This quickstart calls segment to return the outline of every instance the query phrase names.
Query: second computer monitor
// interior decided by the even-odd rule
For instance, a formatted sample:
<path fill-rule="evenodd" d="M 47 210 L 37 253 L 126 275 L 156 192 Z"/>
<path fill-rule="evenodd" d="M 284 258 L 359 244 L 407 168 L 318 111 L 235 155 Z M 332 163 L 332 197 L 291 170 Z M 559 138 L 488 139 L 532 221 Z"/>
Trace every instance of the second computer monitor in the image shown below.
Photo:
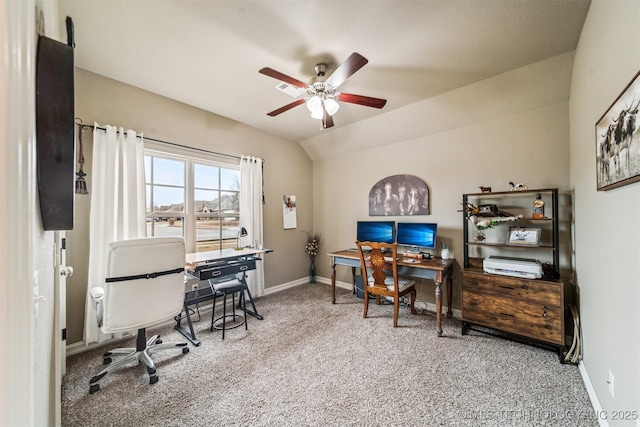
<path fill-rule="evenodd" d="M 397 241 L 398 245 L 410 246 L 422 249 L 435 249 L 436 245 L 437 229 L 437 223 L 419 223 L 399 222 L 397 229 Z"/>

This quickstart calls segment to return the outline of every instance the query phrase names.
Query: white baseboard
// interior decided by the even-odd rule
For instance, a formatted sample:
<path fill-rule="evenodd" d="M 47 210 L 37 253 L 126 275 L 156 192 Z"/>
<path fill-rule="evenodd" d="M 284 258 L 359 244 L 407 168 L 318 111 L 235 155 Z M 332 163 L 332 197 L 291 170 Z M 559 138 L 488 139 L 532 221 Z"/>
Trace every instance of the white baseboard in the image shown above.
<path fill-rule="evenodd" d="M 596 394 L 585 367 L 583 361 L 580 361 L 578 364 L 579 371 L 591 402 L 591 404 L 594 410 L 596 415 L 602 413 L 603 411 Z M 607 419 L 601 419 L 601 417 L 597 417 L 599 425 L 602 427 L 608 427 L 609 425 Z"/>
<path fill-rule="evenodd" d="M 269 295 L 275 293 L 280 292 L 293 287 L 304 284 L 308 283 L 308 279 L 306 278 L 302 278 L 304 279 L 300 279 L 279 285 L 271 287 L 265 289 L 265 295 Z"/>

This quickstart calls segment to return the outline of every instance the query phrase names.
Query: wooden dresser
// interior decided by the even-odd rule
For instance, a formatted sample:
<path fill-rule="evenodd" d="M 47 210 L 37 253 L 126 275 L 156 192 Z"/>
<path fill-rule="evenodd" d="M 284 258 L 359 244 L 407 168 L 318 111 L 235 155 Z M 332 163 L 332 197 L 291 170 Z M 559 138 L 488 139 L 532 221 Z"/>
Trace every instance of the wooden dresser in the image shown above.
<path fill-rule="evenodd" d="M 565 325 L 564 313 L 565 301 L 564 283 L 560 281 L 535 280 L 487 274 L 482 271 L 468 268 L 462 271 L 462 305 L 463 335 L 471 324 L 475 324 L 510 333 L 550 344 L 557 348 L 560 358 L 564 347 Z"/>

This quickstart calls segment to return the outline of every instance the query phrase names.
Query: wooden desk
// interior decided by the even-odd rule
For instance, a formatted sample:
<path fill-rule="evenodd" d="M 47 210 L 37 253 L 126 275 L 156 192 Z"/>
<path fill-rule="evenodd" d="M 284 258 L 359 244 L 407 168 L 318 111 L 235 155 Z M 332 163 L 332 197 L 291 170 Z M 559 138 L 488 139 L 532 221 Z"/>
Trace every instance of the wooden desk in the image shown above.
<path fill-rule="evenodd" d="M 442 292 L 441 288 L 444 278 L 447 277 L 448 287 L 448 304 L 447 317 L 451 317 L 452 313 L 452 282 L 453 260 L 443 260 L 439 258 L 432 258 L 428 260 L 424 259 L 419 262 L 410 263 L 399 260 L 397 263 L 399 275 L 430 279 L 435 282 L 436 317 L 437 321 L 437 326 L 436 330 L 439 337 L 442 336 L 442 329 L 441 325 L 442 313 Z M 355 276 L 355 269 L 361 267 L 358 252 L 357 250 L 342 250 L 326 254 L 330 257 L 331 269 L 332 303 L 335 304 L 335 291 L 336 265 L 352 266 L 352 275 Z M 364 278 L 364 288 L 366 293 L 367 280 Z"/>

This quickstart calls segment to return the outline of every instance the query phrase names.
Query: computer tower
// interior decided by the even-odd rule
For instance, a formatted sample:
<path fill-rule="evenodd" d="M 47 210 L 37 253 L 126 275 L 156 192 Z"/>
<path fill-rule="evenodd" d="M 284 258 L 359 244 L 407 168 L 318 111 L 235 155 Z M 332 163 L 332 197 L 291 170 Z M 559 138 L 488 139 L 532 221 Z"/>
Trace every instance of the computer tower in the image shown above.
<path fill-rule="evenodd" d="M 362 275 L 358 275 L 354 277 L 355 283 L 356 294 L 357 298 L 364 299 L 364 284 Z"/>

